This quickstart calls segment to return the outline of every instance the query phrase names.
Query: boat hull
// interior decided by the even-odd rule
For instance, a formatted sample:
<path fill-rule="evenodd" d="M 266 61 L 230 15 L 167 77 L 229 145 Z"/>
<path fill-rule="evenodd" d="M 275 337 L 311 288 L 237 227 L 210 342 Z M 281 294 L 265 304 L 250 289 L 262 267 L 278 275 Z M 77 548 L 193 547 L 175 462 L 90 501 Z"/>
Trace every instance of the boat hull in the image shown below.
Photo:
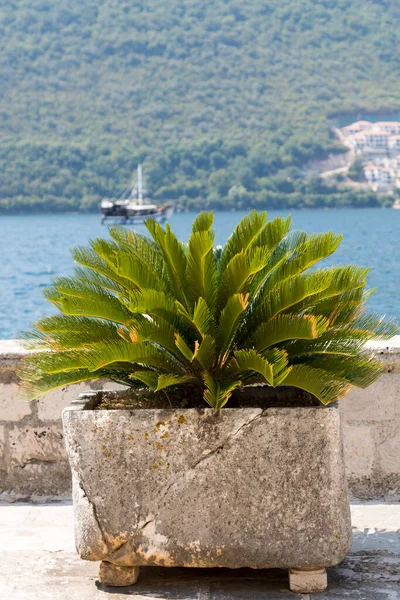
<path fill-rule="evenodd" d="M 114 205 L 110 207 L 101 207 L 101 222 L 104 223 L 112 221 L 121 224 L 138 224 L 143 223 L 144 220 L 150 217 L 154 218 L 157 222 L 162 222 L 172 217 L 174 211 L 174 207 L 170 205 L 161 205 L 155 211 L 152 207 L 147 210 L 145 206 L 139 210 L 132 209 L 128 206 L 122 206 Z"/>

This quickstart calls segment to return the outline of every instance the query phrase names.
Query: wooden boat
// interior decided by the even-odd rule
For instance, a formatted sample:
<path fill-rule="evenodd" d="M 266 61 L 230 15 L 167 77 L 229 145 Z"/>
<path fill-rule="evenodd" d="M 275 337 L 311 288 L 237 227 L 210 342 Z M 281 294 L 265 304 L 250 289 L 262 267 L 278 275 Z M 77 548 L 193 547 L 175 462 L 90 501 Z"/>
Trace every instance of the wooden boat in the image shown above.
<path fill-rule="evenodd" d="M 137 177 L 132 186 L 126 189 L 118 199 L 112 199 L 104 198 L 101 203 L 100 211 L 101 215 L 101 223 L 105 223 L 108 221 L 118 222 L 122 224 L 133 224 L 142 222 L 148 217 L 152 217 L 161 222 L 166 220 L 172 216 L 174 209 L 173 205 L 167 202 L 160 204 L 152 204 L 148 202 L 147 191 L 143 186 L 142 166 L 139 164 L 137 170 Z M 128 197 L 125 196 L 129 193 Z"/>

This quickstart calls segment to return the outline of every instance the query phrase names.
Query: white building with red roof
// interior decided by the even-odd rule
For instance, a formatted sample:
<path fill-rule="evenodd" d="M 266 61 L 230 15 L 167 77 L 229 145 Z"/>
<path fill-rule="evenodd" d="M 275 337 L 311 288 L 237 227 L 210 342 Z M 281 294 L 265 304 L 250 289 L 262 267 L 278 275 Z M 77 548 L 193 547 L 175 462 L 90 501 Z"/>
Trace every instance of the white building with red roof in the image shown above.
<path fill-rule="evenodd" d="M 387 189 L 393 186 L 396 180 L 396 174 L 394 170 L 390 168 L 379 165 L 373 164 L 369 164 L 364 167 L 364 175 L 366 180 L 372 185 L 375 190 L 383 189 Z"/>
<path fill-rule="evenodd" d="M 355 155 L 365 160 L 364 167 L 364 177 L 374 190 L 387 190 L 395 186 L 400 187 L 400 121 L 382 121 L 373 123 L 368 121 L 361 120 L 341 129 L 344 143 L 352 150 Z"/>
<path fill-rule="evenodd" d="M 382 122 L 378 122 L 374 123 L 374 126 L 379 128 L 383 130 L 392 135 L 400 135 L 400 122 L 396 121 L 390 122 L 392 121 L 380 121 Z"/>

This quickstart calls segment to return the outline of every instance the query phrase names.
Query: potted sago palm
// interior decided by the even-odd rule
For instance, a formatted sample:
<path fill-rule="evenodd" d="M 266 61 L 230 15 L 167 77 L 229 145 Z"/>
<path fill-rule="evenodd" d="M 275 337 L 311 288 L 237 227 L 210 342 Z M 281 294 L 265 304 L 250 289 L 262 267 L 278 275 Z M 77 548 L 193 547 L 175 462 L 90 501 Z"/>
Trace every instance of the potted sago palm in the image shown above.
<path fill-rule="evenodd" d="M 354 385 L 365 388 L 379 377 L 383 367 L 363 347 L 367 340 L 394 336 L 397 326 L 365 311 L 367 269 L 355 266 L 311 267 L 334 252 L 342 237 L 329 233 L 314 235 L 290 231 L 290 218 L 267 219 L 265 213 L 252 212 L 242 219 L 222 249 L 214 247 L 213 214 L 205 211 L 195 218 L 188 243 L 179 242 L 167 224 L 165 229 L 150 218 L 145 224 L 151 237 L 116 228 L 110 229 L 111 239 L 95 239 L 89 248 L 76 248 L 72 254 L 78 265 L 73 277 L 57 278 L 45 294 L 61 313 L 40 320 L 26 340 L 37 351 L 25 359 L 21 373 L 25 388 L 32 398 L 72 383 L 105 378 L 127 386 L 119 392 L 89 392 L 63 411 L 64 433 L 72 472 L 77 547 L 82 559 L 101 561 L 100 582 L 116 586 L 135 583 L 141 565 L 200 567 L 289 568 L 290 589 L 308 593 L 326 588 L 326 567 L 340 563 L 350 548 L 351 531 L 337 402 Z"/>

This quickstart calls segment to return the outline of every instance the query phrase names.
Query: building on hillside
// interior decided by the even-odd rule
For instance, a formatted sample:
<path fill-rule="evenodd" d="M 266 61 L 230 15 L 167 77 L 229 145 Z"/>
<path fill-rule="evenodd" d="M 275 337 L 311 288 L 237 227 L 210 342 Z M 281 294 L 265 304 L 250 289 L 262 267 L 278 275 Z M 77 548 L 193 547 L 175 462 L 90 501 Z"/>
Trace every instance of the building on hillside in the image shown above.
<path fill-rule="evenodd" d="M 400 151 L 400 135 L 398 134 L 394 135 L 392 135 L 390 136 L 388 146 L 389 144 L 389 149 L 393 151 Z"/>
<path fill-rule="evenodd" d="M 383 130 L 378 128 L 370 128 L 363 131 L 360 131 L 350 137 L 349 141 L 355 151 L 360 154 L 369 154 L 380 153 L 378 154 L 387 153 L 389 146 L 390 134 Z"/>
<path fill-rule="evenodd" d="M 397 173 L 398 171 L 400 175 L 400 155 L 396 155 L 398 156 L 383 159 L 383 166 L 390 168 L 396 172 Z"/>
<path fill-rule="evenodd" d="M 394 170 L 390 168 L 379 165 L 373 164 L 367 164 L 364 168 L 364 174 L 365 178 L 372 186 L 375 191 L 386 190 L 392 187 L 396 182 L 396 174 Z"/>
<path fill-rule="evenodd" d="M 374 190 L 388 190 L 396 186 L 400 188 L 400 121 L 390 121 L 372 122 L 360 120 L 341 129 L 344 144 L 349 147 L 353 154 L 364 163 L 364 177 Z"/>
<path fill-rule="evenodd" d="M 387 122 L 383 121 L 381 122 L 377 122 L 373 124 L 373 126 L 383 130 L 390 134 L 391 135 L 400 135 L 400 122 L 396 121 L 392 122 L 387 121 Z"/>
<path fill-rule="evenodd" d="M 358 121 L 348 126 L 342 128 L 341 130 L 344 136 L 347 137 L 355 135 L 355 134 L 371 127 L 372 123 L 368 121 Z"/>

